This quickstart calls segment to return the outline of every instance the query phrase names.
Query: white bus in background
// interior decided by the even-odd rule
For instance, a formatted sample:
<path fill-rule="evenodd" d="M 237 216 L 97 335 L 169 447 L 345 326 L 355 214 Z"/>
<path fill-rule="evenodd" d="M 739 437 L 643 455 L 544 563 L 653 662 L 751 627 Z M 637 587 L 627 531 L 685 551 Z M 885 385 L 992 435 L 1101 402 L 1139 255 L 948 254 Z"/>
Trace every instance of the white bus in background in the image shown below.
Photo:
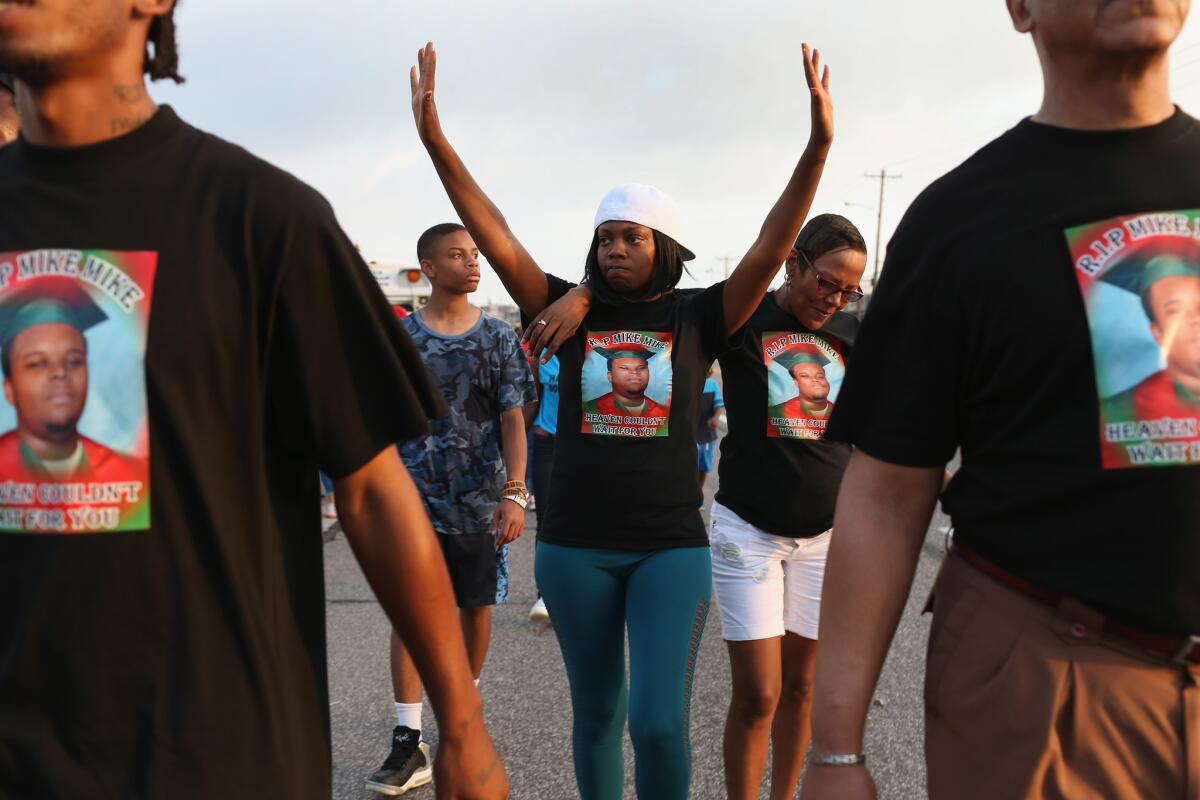
<path fill-rule="evenodd" d="M 423 274 L 418 266 L 409 265 L 398 261 L 380 260 L 368 260 L 368 265 L 392 307 L 403 307 L 410 313 L 423 306 L 427 303 L 432 291 L 432 287 L 429 281 Z"/>

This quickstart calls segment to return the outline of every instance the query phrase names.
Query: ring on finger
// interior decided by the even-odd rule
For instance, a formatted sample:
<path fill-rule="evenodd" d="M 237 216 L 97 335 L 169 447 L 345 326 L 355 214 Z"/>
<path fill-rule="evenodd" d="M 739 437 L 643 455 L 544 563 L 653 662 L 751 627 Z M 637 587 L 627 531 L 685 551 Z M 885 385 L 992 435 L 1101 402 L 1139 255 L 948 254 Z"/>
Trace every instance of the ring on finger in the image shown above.
<path fill-rule="evenodd" d="M 539 319 L 536 324 L 539 325 L 543 326 L 547 326 L 548 322 L 544 319 Z"/>

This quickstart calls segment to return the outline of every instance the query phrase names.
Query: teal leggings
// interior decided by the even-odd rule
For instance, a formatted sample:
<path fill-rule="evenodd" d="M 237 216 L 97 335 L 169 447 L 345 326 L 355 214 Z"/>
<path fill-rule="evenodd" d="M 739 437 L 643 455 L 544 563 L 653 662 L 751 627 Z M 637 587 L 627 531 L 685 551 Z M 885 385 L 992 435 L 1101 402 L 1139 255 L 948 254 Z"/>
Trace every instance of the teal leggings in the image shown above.
<path fill-rule="evenodd" d="M 676 548 L 647 553 L 575 548 L 538 542 L 535 564 L 536 578 L 551 615 L 569 679 L 573 712 L 573 757 L 581 800 L 621 800 L 624 774 L 622 736 L 627 712 L 634 751 L 637 795 L 643 800 L 686 800 L 689 791 L 691 760 L 689 720 L 694 666 L 711 596 L 711 561 L 708 547 Z M 630 645 L 630 681 L 626 689 L 624 639 L 627 625 Z"/>

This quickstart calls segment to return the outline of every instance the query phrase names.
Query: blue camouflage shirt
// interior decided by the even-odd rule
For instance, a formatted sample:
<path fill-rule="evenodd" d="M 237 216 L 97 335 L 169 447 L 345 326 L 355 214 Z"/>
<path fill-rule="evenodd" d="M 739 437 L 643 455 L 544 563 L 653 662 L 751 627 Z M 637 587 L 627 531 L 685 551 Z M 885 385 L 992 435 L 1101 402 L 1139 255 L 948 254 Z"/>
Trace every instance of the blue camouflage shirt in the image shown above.
<path fill-rule="evenodd" d="M 422 496 L 435 531 L 445 535 L 490 533 L 493 514 L 506 477 L 502 454 L 500 413 L 536 401 L 537 394 L 530 368 L 514 330 L 505 323 L 481 313 L 479 321 L 467 332 L 454 336 L 439 335 L 421 324 L 419 313 L 401 319 L 450 408 L 447 416 L 431 421 L 431 434 L 400 444 L 400 453 Z"/>

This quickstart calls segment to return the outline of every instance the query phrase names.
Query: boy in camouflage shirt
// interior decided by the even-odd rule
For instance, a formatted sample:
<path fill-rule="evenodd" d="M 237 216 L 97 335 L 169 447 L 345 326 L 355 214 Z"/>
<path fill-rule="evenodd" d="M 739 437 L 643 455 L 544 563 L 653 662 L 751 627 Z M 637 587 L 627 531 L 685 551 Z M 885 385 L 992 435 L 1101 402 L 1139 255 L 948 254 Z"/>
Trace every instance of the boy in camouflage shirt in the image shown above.
<path fill-rule="evenodd" d="M 444 223 L 429 229 L 418 239 L 420 266 L 434 288 L 428 305 L 402 320 L 448 403 L 449 415 L 431 422 L 431 435 L 400 444 L 402 457 L 417 486 L 442 547 L 453 583 L 471 666 L 477 683 L 490 641 L 492 604 L 504 601 L 507 590 L 505 548 L 524 528 L 526 447 L 523 407 L 538 399 L 532 375 L 514 330 L 468 303 L 468 295 L 476 290 L 480 276 L 478 251 L 469 233 L 458 223 Z M 367 788 L 396 795 L 432 780 L 427 744 L 421 741 L 421 685 L 418 673 L 397 635 L 391 634 L 391 662 L 398 723 L 393 732 L 392 751 L 382 768 L 367 779 Z"/>

